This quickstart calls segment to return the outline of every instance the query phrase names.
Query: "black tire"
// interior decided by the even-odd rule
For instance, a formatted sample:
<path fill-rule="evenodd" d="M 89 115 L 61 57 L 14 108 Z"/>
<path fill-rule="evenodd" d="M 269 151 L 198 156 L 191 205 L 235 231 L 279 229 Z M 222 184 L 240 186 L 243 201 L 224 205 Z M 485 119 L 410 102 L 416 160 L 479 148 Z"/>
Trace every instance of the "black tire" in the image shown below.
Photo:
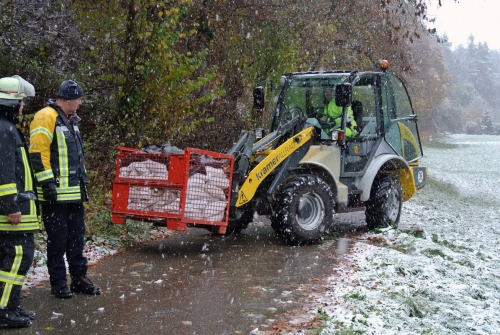
<path fill-rule="evenodd" d="M 235 235 L 240 234 L 243 230 L 247 228 L 249 224 L 253 221 L 254 217 L 254 211 L 249 209 L 242 210 L 240 209 L 236 209 L 236 217 L 230 218 L 228 220 L 228 226 L 226 227 L 226 231 L 224 235 Z M 217 233 L 219 228 L 217 227 L 212 227 L 208 229 L 213 233 Z"/>
<path fill-rule="evenodd" d="M 289 245 L 301 245 L 318 243 L 322 238 L 328 228 L 332 225 L 335 211 L 335 202 L 333 193 L 329 185 L 320 178 L 313 175 L 304 175 L 300 176 L 296 176 L 286 181 L 279 191 L 275 208 L 271 217 L 271 224 L 277 235 Z"/>
<path fill-rule="evenodd" d="M 247 212 L 243 213 L 242 217 L 238 219 L 229 219 L 228 221 L 228 225 L 226 229 L 226 235 L 231 234 L 240 234 L 243 230 L 247 228 L 249 224 L 253 221 L 253 212 Z"/>
<path fill-rule="evenodd" d="M 390 174 L 380 174 L 375 177 L 370 194 L 370 199 L 366 202 L 365 207 L 366 222 L 368 229 L 372 230 L 378 227 L 388 227 L 390 226 L 397 227 L 400 219 L 402 207 L 402 190 L 400 181 L 397 175 Z"/>

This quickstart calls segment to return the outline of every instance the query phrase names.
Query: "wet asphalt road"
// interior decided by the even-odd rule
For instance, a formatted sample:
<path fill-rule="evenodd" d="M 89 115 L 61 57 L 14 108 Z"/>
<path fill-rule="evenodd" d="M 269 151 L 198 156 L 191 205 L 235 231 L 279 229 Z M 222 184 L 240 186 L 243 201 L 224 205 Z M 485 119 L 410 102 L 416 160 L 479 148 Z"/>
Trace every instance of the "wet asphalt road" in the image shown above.
<path fill-rule="evenodd" d="M 309 284 L 332 273 L 331 269 L 338 261 L 338 237 L 364 225 L 364 219 L 352 216 L 340 221 L 340 230 L 325 239 L 321 245 L 295 247 L 285 246 L 275 235 L 268 223 L 254 223 L 239 236 L 226 236 L 212 235 L 204 229 L 192 228 L 163 240 L 114 256 L 89 269 L 89 277 L 102 288 L 103 294 L 97 297 L 78 295 L 65 301 L 51 296 L 48 282 L 29 290 L 28 297 L 22 300 L 22 307 L 36 311 L 37 316 L 31 327 L 23 329 L 0 329 L 1 334 L 167 334 L 171 335 L 198 334 L 204 335 L 249 334 L 255 327 L 264 332 L 272 330 L 272 323 L 285 313 L 300 307 L 306 293 L 299 289 L 301 284 Z"/>

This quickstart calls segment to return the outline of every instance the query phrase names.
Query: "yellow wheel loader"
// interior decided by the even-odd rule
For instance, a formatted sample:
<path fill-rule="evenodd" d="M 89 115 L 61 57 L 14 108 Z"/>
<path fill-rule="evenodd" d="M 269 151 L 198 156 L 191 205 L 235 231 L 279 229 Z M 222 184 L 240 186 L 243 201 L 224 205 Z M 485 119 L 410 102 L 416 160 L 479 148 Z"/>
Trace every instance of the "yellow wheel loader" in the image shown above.
<path fill-rule="evenodd" d="M 335 214 L 365 210 L 367 227 L 373 229 L 379 226 L 397 226 L 400 219 L 403 202 L 409 200 L 426 182 L 427 168 L 420 166 L 422 151 L 417 124 L 417 119 L 405 86 L 401 79 L 388 71 L 385 61 L 380 72 L 334 71 L 292 73 L 281 76 L 279 88 L 268 105 L 271 117 L 269 130 L 259 129 L 243 131 L 239 139 L 226 153 L 235 157 L 231 186 L 229 215 L 226 233 L 242 231 L 252 221 L 255 213 L 269 216 L 274 230 L 288 245 L 314 244 L 320 241 L 328 229 L 334 224 Z M 342 110 L 341 116 L 334 120 L 326 111 L 325 89 L 333 90 L 336 105 Z M 259 86 L 254 88 L 254 104 L 256 108 L 265 109 L 264 88 Z M 347 138 L 347 132 L 356 135 Z"/>
<path fill-rule="evenodd" d="M 184 230 L 188 227 L 206 228 L 217 234 L 235 233 L 245 229 L 256 214 L 269 216 L 274 230 L 289 245 L 317 244 L 334 223 L 335 214 L 365 210 L 367 227 L 372 230 L 378 226 L 396 226 L 400 219 L 402 202 L 409 200 L 426 182 L 427 168 L 420 166 L 422 151 L 417 125 L 417 118 L 404 84 L 397 76 L 386 71 L 385 67 L 379 72 L 333 71 L 292 73 L 282 76 L 279 87 L 268 104 L 270 118 L 270 129 L 245 130 L 226 154 L 191 148 L 173 151 L 166 147 L 158 152 L 143 151 L 130 148 L 119 148 L 116 174 L 113 188 L 112 223 L 123 224 L 128 218 L 150 221 L 154 224 L 176 230 Z M 254 89 L 254 103 L 257 108 L 265 109 L 264 88 L 259 86 Z"/>

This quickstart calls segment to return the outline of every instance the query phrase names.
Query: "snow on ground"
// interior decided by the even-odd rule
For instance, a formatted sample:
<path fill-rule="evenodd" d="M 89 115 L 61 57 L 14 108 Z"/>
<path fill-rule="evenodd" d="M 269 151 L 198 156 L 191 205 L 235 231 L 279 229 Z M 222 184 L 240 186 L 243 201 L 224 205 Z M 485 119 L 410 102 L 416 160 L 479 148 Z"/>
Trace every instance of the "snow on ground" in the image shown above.
<path fill-rule="evenodd" d="M 326 320 L 322 335 L 363 333 L 375 334 L 500 334 L 500 136 L 453 135 L 435 140 L 424 148 L 423 165 L 428 166 L 428 182 L 422 191 L 404 205 L 401 221 L 397 230 L 387 229 L 380 232 L 364 234 L 350 249 L 329 279 L 327 293 L 312 296 L 322 314 L 321 319 Z M 36 258 L 38 265 L 32 268 L 28 274 L 26 286 L 33 286 L 48 279 L 44 252 L 37 252 Z M 117 253 L 117 249 L 104 244 L 88 242 L 85 253 L 92 265 L 105 257 Z M 311 317 L 319 316 L 313 309 Z"/>
<path fill-rule="evenodd" d="M 453 135 L 435 140 L 424 148 L 423 165 L 428 166 L 428 183 L 420 193 L 404 204 L 400 225 L 397 230 L 390 229 L 363 235 L 355 244 L 329 279 L 327 293 L 314 296 L 326 326 L 321 334 L 479 334 L 500 334 L 500 136 Z"/>

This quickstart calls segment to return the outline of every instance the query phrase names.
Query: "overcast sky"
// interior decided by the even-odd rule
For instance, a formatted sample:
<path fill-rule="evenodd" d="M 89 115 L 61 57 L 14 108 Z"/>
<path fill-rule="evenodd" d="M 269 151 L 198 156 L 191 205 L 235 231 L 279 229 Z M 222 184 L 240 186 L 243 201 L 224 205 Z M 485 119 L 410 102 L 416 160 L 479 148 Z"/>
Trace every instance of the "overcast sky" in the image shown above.
<path fill-rule="evenodd" d="M 480 42 L 486 42 L 490 50 L 493 49 L 500 50 L 500 0 L 459 0 L 458 4 L 451 0 L 442 0 L 443 6 L 436 10 L 438 0 L 433 0 L 429 8 L 432 13 L 435 13 L 436 21 L 435 26 L 438 30 L 440 37 L 446 33 L 448 39 L 452 44 L 452 50 L 460 45 L 467 46 L 468 42 L 468 38 L 471 34 L 474 36 L 476 45 Z"/>

